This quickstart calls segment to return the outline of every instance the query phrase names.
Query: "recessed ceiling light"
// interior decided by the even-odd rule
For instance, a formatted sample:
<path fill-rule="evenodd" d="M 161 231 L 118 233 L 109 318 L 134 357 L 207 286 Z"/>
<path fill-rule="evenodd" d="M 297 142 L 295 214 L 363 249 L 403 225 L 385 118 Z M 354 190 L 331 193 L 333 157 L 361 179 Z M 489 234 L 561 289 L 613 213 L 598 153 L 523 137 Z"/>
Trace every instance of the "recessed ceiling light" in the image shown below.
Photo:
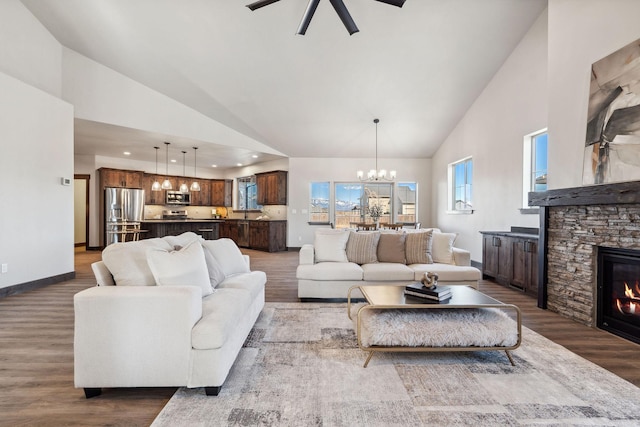
<path fill-rule="evenodd" d="M 123 154 L 127 156 L 129 156 L 131 153 L 127 151 L 126 150 Z"/>
<path fill-rule="evenodd" d="M 237 165 L 238 167 L 243 166 L 242 163 L 237 163 Z"/>
<path fill-rule="evenodd" d="M 251 158 L 255 158 L 254 159 L 259 157 L 259 156 L 255 154 L 251 156 L 253 157 Z"/>
<path fill-rule="evenodd" d="M 212 164 L 211 167 L 216 168 L 217 168 L 217 165 L 216 164 Z"/>
<path fill-rule="evenodd" d="M 175 163 L 176 163 L 176 160 L 175 159 L 171 159 L 170 162 Z"/>

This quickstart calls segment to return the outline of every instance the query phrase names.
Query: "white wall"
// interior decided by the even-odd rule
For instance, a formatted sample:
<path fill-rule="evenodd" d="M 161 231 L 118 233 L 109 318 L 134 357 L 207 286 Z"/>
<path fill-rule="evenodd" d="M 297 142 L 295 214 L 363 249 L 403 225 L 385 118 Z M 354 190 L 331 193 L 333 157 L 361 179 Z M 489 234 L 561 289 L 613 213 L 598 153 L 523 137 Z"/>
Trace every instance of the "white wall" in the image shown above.
<path fill-rule="evenodd" d="M 0 72 L 4 73 L 55 96 L 60 98 L 61 88 L 61 63 L 62 51 L 61 46 L 57 41 L 27 9 L 17 0 L 1 0 L 0 5 Z"/>
<path fill-rule="evenodd" d="M 206 142 L 245 148 L 271 154 L 283 154 L 218 122 L 184 105 L 74 51 L 63 47 L 62 65 L 63 69 L 63 98 L 74 105 L 76 118 L 155 132 L 168 135 L 179 136 Z"/>
<path fill-rule="evenodd" d="M 479 230 L 509 230 L 511 226 L 538 227 L 538 215 L 522 215 L 519 210 L 522 206 L 522 172 L 523 136 L 547 126 L 547 15 L 545 10 L 537 20 L 484 90 L 433 157 L 433 216 L 436 226 L 444 231 L 459 232 L 455 246 L 470 250 L 472 260 L 482 262 L 482 239 Z M 468 156 L 473 156 L 473 191 L 474 213 L 466 215 L 447 214 L 447 165 Z"/>
<path fill-rule="evenodd" d="M 59 99 L 0 72 L 0 140 L 2 144 L 2 154 L 0 158 L 0 198 L 3 202 L 3 207 L 0 211 L 0 263 L 8 263 L 8 273 L 0 274 L 0 288 L 67 273 L 74 271 L 74 237 L 73 186 L 61 186 L 61 177 L 69 178 L 73 183 L 73 107 Z"/>
<path fill-rule="evenodd" d="M 306 243 L 313 243 L 315 229 L 320 226 L 309 226 L 308 214 L 302 214 L 303 209 L 308 210 L 310 198 L 310 183 L 316 181 L 347 182 L 357 182 L 356 174 L 357 170 L 370 170 L 376 159 L 326 158 L 289 158 L 288 188 L 288 220 L 287 247 L 298 247 Z M 423 227 L 428 227 L 432 224 L 429 206 L 431 198 L 431 159 L 384 159 L 378 158 L 379 167 L 389 170 L 396 170 L 398 175 L 397 181 L 418 182 L 418 189 L 419 219 Z M 293 208 L 297 213 L 293 214 Z"/>
<path fill-rule="evenodd" d="M 61 92 L 61 46 L 42 26 L 18 0 L 2 0 L 0 4 L 0 95 L 0 180 L 5 184 L 0 187 L 0 198 L 3 202 L 0 212 L 0 263 L 8 265 L 8 272 L 0 275 L 0 288 L 67 273 L 74 271 L 73 186 L 63 186 L 59 183 L 62 176 L 73 180 L 73 107 L 57 98 Z"/>
<path fill-rule="evenodd" d="M 548 181 L 550 189 L 582 186 L 583 157 L 586 129 L 590 74 L 592 64 L 629 43 L 640 38 L 640 0 L 549 0 L 549 43 L 548 47 L 549 77 L 549 150 Z"/>

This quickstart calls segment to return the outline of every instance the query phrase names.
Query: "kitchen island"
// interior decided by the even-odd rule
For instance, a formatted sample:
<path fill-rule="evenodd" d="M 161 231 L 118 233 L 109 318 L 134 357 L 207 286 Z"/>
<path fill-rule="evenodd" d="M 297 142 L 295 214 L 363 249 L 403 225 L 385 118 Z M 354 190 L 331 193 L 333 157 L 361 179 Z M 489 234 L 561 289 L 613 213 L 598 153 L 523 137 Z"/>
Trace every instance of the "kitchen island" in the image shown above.
<path fill-rule="evenodd" d="M 141 224 L 142 230 L 147 230 L 140 238 L 149 238 L 162 237 L 170 235 L 177 235 L 190 231 L 200 235 L 207 239 L 230 238 L 239 246 L 263 251 L 274 252 L 287 250 L 286 241 L 287 220 L 229 219 L 145 219 Z"/>
<path fill-rule="evenodd" d="M 142 230 L 148 230 L 144 234 L 144 238 L 148 238 L 163 237 L 171 235 L 175 236 L 189 231 L 201 235 L 206 239 L 211 240 L 219 238 L 219 229 L 220 223 L 224 223 L 225 219 L 145 219 L 141 224 Z M 201 231 L 203 230 L 212 230 L 210 231 Z"/>

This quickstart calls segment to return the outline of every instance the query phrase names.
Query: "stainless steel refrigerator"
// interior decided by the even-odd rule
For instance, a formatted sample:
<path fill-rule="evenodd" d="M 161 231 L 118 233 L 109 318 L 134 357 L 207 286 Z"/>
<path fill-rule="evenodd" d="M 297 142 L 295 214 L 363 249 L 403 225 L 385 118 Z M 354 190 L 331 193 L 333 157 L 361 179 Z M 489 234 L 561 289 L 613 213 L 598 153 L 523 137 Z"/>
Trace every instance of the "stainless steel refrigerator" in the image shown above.
<path fill-rule="evenodd" d="M 144 211 L 144 203 L 145 197 L 143 189 L 116 188 L 105 188 L 105 193 L 104 197 L 105 205 L 105 246 L 113 243 L 134 240 L 138 240 L 140 233 L 140 224 L 143 219 Z"/>

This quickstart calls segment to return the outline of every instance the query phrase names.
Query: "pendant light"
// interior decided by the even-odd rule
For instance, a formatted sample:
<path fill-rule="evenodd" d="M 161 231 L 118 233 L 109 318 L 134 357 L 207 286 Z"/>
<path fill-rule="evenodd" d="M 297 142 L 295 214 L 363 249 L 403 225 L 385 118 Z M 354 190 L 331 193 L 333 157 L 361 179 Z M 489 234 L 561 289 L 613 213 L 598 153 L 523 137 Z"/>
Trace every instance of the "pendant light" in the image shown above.
<path fill-rule="evenodd" d="M 390 177 L 387 177 L 387 171 L 383 169 L 378 171 L 378 127 L 379 119 L 375 118 L 373 121 L 375 124 L 376 131 L 375 142 L 375 170 L 373 169 L 368 172 L 366 178 L 362 170 L 357 171 L 357 176 L 360 181 L 378 181 L 382 180 L 387 181 L 393 181 L 396 177 L 396 171 L 394 170 L 390 171 Z"/>
<path fill-rule="evenodd" d="M 168 142 L 163 142 L 166 146 L 166 174 L 165 179 L 160 187 L 164 190 L 170 190 L 172 189 L 172 185 L 168 178 L 168 148 L 170 143 Z"/>
<path fill-rule="evenodd" d="M 182 151 L 183 157 L 183 181 L 179 188 L 179 191 L 183 193 L 187 193 L 189 191 L 189 187 L 185 181 L 184 181 L 186 173 L 185 170 L 185 159 L 186 151 Z"/>
<path fill-rule="evenodd" d="M 162 190 L 160 182 L 158 180 L 158 151 L 160 147 L 155 146 L 157 147 L 154 147 L 155 151 L 156 162 L 156 176 L 151 188 L 152 191 L 158 191 Z"/>
<path fill-rule="evenodd" d="M 197 151 L 198 147 L 193 147 L 194 151 L 194 178 L 197 177 L 197 173 L 196 169 L 197 165 Z M 191 185 L 190 190 L 193 191 L 200 191 L 200 185 L 197 180 L 194 179 L 193 183 Z"/>

